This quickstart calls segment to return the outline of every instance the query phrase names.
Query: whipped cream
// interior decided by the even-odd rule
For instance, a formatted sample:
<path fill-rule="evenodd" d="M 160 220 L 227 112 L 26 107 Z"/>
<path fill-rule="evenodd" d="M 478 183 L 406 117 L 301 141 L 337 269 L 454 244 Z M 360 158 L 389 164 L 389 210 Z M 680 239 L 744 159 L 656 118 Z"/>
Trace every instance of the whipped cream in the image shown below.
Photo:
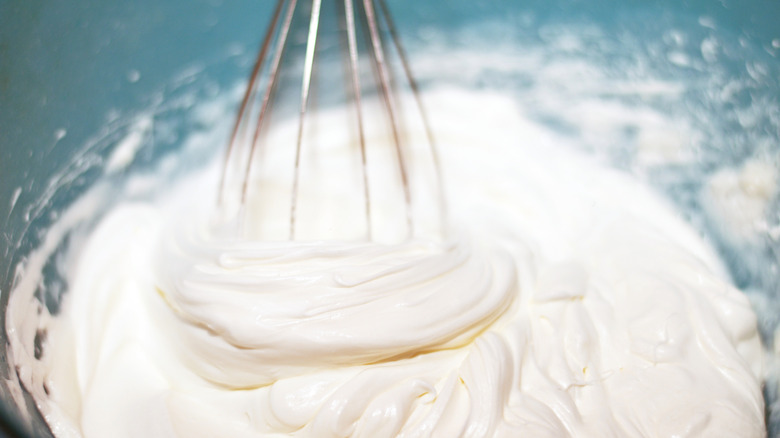
<path fill-rule="evenodd" d="M 286 436 L 537 436 L 765 436 L 760 347 L 755 317 L 745 297 L 730 282 L 713 251 L 667 204 L 637 181 L 573 151 L 563 139 L 528 122 L 509 99 L 487 93 L 447 90 L 427 94 L 433 126 L 441 147 L 452 229 L 443 239 L 419 237 L 396 244 L 348 240 L 253 240 L 224 232 L 209 213 L 218 174 L 213 168 L 184 179 L 152 202 L 123 202 L 109 213 L 72 256 L 62 314 L 45 322 L 48 333 L 43 354 L 26 382 L 57 437 Z M 15 358 L 23 357 L 33 343 L 21 335 L 14 345 Z M 360 214 L 344 216 L 362 228 Z M 21 317 L 9 312 L 9 327 Z"/>

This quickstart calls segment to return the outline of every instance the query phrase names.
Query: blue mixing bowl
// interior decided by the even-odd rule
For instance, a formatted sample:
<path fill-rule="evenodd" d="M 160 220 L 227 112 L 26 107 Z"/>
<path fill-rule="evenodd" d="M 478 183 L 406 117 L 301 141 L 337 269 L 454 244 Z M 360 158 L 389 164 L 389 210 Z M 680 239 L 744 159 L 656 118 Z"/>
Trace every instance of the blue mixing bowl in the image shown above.
<path fill-rule="evenodd" d="M 771 347 L 780 316 L 780 237 L 768 231 L 780 230 L 778 199 L 772 201 L 764 219 L 768 234 L 749 245 L 728 239 L 698 196 L 709 175 L 757 157 L 777 164 L 780 138 L 780 2 L 765 0 L 620 1 L 616 0 L 436 1 L 388 0 L 415 67 L 423 64 L 429 50 L 459 52 L 500 47 L 504 57 L 531 51 L 553 59 L 575 59 L 599 69 L 601 76 L 623 84 L 623 90 L 590 91 L 587 97 L 618 101 L 629 108 L 650 108 L 677 116 L 696 129 L 697 156 L 690 162 L 641 167 L 634 160 L 636 140 L 630 124 L 604 137 L 585 141 L 582 148 L 601 155 L 612 165 L 634 173 L 668 196 L 717 248 L 738 287 L 747 292 L 755 305 L 764 342 Z M 151 109 L 166 131 L 141 148 L 121 176 L 149 166 L 180 149 L 186 133 L 199 128 L 189 115 L 188 98 L 207 98 L 226 91 L 245 78 L 273 6 L 270 1 L 216 0 L 111 2 L 76 0 L 70 2 L 0 0 L 0 287 L 0 321 L 5 328 L 5 308 L 25 257 L 37 246 L 59 213 L 102 176 L 103 159 L 128 132 L 136 114 Z M 481 88 L 495 88 L 511 94 L 530 117 L 573 136 L 590 134 L 558 117 L 535 93 L 543 80 L 532 70 L 502 66 L 497 63 L 472 70 L 477 72 L 421 70 L 420 79 L 425 87 L 445 83 Z M 10 436 L 52 436 L 29 396 L 10 376 L 19 371 L 8 360 L 6 330 L 0 331 L 0 353 L 0 417 L 1 429 Z M 780 412 L 775 374 L 769 369 L 765 392 L 769 436 L 780 436 Z M 66 286 L 50 266 L 38 297 L 55 314 Z M 222 145 L 178 163 L 172 175 L 221 152 Z M 639 83 L 674 84 L 673 94 L 662 87 L 642 93 L 630 87 Z M 575 100 L 583 96 L 562 83 L 556 98 Z M 27 407 L 17 405 L 21 393 Z"/>

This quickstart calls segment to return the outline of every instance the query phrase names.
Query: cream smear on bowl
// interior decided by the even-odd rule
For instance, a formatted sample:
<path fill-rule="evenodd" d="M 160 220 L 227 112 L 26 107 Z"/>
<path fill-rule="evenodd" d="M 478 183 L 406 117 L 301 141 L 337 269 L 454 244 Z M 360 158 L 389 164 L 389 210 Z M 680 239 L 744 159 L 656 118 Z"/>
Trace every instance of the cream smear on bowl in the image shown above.
<path fill-rule="evenodd" d="M 621 121 L 638 126 L 638 155 L 646 166 L 687 160 L 697 130 L 648 107 L 626 114 L 618 104 L 583 97 L 560 113 L 591 128 L 575 139 L 536 120 L 510 98 L 487 91 L 447 88 L 429 91 L 425 97 L 439 142 L 454 231 L 442 241 L 419 239 L 396 245 L 348 242 L 239 241 L 214 228 L 210 208 L 219 175 L 216 164 L 176 180 L 150 198 L 118 202 L 91 231 L 82 230 L 61 262 L 68 286 L 60 314 L 51 318 L 31 300 L 47 246 L 30 263 L 9 304 L 8 327 L 15 359 L 24 369 L 19 374 L 57 436 L 270 436 L 281 434 L 307 436 L 518 436 L 567 436 L 764 435 L 762 350 L 754 316 L 746 297 L 734 287 L 712 248 L 669 205 L 642 182 L 576 150 Z M 91 212 L 90 199 L 101 197 L 99 187 L 66 213 L 49 234 L 54 242 Z M 713 178 L 712 209 L 721 208 L 733 177 Z M 745 177 L 746 194 L 771 199 L 762 181 L 777 177 L 766 171 L 756 180 Z M 201 115 L 218 116 L 226 98 L 197 103 Z M 156 184 L 152 176 L 130 176 L 126 193 Z M 213 144 L 221 125 L 191 138 L 190 143 Z M 674 93 L 675 84 L 644 82 L 647 93 Z M 46 331 L 43 354 L 35 354 L 35 332 Z M 132 161 L 120 153 L 112 170 Z M 572 71 L 547 65 L 546 75 Z"/>

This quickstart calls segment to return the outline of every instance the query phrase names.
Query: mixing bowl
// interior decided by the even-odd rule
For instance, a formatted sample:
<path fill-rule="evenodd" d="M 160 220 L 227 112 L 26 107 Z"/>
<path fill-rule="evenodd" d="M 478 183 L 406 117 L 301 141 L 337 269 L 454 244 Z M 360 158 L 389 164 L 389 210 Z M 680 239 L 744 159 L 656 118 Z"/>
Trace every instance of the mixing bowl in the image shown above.
<path fill-rule="evenodd" d="M 528 119 L 572 138 L 572 145 L 611 165 L 632 173 L 666 195 L 718 250 L 737 286 L 748 294 L 758 314 L 762 338 L 768 349 L 765 394 L 769 435 L 780 435 L 780 414 L 774 357 L 775 330 L 780 320 L 780 205 L 777 194 L 780 135 L 780 3 L 757 0 L 626 1 L 598 0 L 420 2 L 397 0 L 388 2 L 411 56 L 412 66 L 424 87 L 457 86 L 494 90 L 510 95 Z M 127 176 L 153 168 L 163 182 L 201 164 L 222 151 L 225 139 L 216 127 L 234 107 L 207 112 L 197 103 L 234 92 L 245 78 L 272 8 L 271 2 L 233 0 L 103 2 L 84 0 L 66 2 L 36 1 L 0 3 L 0 319 L 5 328 L 5 308 L 31 251 L 41 245 L 62 211 L 99 180 L 110 180 L 120 185 Z M 0 418 L 6 435 L 52 436 L 15 374 L 25 372 L 9 360 L 6 330 L 0 350 Z M 43 268 L 44 278 L 36 296 L 55 315 L 67 286 L 57 267 L 58 249 Z M 215 136 L 212 148 L 189 148 L 189 139 L 199 133 Z M 757 190 L 740 186 L 740 181 L 759 172 L 766 183 Z M 138 190 L 133 196 L 155 191 L 155 185 Z"/>

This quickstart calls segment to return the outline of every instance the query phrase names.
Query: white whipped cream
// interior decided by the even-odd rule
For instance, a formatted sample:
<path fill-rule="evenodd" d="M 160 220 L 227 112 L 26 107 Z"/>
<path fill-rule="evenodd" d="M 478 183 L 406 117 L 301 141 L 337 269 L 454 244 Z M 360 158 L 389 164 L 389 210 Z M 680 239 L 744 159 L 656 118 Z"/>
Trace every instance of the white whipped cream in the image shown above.
<path fill-rule="evenodd" d="M 341 241 L 258 241 L 237 239 L 215 230 L 206 214 L 216 185 L 215 171 L 192 176 L 152 203 L 124 203 L 108 214 L 74 256 L 63 313 L 47 323 L 49 332 L 36 383 L 45 382 L 48 394 L 32 391 L 57 436 L 97 437 L 408 436 L 602 437 L 607 436 L 765 436 L 764 410 L 760 384 L 761 349 L 754 315 L 742 293 L 732 286 L 713 252 L 669 206 L 638 182 L 575 153 L 552 134 L 527 122 L 508 99 L 489 94 L 451 90 L 426 96 L 442 152 L 453 231 L 442 241 L 419 238 L 395 245 Z"/>

